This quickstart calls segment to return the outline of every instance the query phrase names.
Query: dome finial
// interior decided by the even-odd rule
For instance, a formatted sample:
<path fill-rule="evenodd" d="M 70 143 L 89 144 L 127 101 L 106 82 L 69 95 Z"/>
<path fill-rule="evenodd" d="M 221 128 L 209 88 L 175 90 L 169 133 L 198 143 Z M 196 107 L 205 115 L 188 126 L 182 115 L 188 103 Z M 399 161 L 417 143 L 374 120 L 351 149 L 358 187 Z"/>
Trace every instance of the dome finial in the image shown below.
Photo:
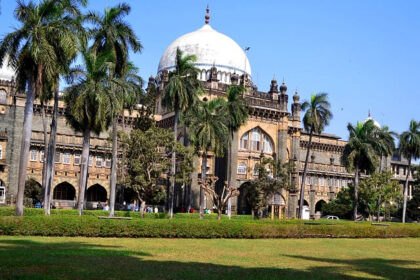
<path fill-rule="evenodd" d="M 371 117 L 370 108 L 368 111 L 368 117 L 370 118 Z"/>
<path fill-rule="evenodd" d="M 209 10 L 209 5 L 207 5 L 205 19 L 205 24 L 209 24 L 210 15 L 209 14 L 210 8 Z"/>

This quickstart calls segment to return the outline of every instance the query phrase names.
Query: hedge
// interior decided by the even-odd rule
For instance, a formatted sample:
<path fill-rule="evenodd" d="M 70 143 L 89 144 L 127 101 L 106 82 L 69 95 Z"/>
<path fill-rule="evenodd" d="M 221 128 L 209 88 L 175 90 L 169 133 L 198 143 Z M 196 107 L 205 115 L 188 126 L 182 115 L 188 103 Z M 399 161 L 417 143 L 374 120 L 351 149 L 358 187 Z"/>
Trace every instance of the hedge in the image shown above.
<path fill-rule="evenodd" d="M 79 216 L 77 209 L 51 209 L 51 216 L 59 215 L 62 216 Z M 44 216 L 44 210 L 37 208 L 28 208 L 24 207 L 24 216 Z M 139 212 L 125 211 L 115 211 L 115 217 L 124 217 L 141 218 L 140 214 Z M 84 210 L 83 213 L 84 216 L 108 216 L 110 212 L 102 210 Z M 197 219 L 200 215 L 197 213 L 177 213 L 174 215 L 176 219 Z M 170 217 L 165 213 L 145 213 L 145 218 L 156 219 L 167 219 Z M 15 208 L 11 207 L 0 207 L 0 216 L 14 216 L 15 212 Z M 252 215 L 233 215 L 231 219 L 248 220 L 252 220 Z M 217 214 L 207 214 L 203 217 L 206 219 L 217 219 Z M 223 215 L 222 218 L 227 219 L 227 215 Z"/>
<path fill-rule="evenodd" d="M 325 222 L 315 225 L 306 223 L 302 221 L 278 221 L 262 220 L 258 221 L 248 220 L 223 220 L 219 221 L 212 219 L 203 220 L 195 219 L 176 219 L 172 220 L 156 219 L 144 219 L 122 220 L 99 219 L 93 216 L 57 215 L 48 216 L 0 217 L 0 235 L 62 236 L 111 237 L 151 237 L 174 238 L 386 238 L 409 237 L 420 237 L 420 226 L 416 224 L 403 225 L 399 224 L 392 224 L 388 226 L 375 226 L 368 223 L 341 222 L 333 224 Z"/>

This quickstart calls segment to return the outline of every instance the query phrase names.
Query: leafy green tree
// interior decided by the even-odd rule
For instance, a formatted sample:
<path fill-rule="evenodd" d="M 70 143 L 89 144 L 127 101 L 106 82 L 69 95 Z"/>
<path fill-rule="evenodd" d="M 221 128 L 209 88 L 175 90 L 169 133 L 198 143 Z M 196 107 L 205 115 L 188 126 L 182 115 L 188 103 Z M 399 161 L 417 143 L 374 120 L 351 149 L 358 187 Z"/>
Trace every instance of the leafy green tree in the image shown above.
<path fill-rule="evenodd" d="M 62 16 L 73 4 L 84 3 L 87 1 L 73 1 L 69 5 L 69 1 L 49 0 L 44 0 L 36 4 L 32 1 L 26 3 L 18 0 L 14 15 L 20 25 L 16 30 L 6 35 L 0 42 L 0 67 L 4 63 L 7 57 L 11 66 L 16 70 L 16 79 L 19 90 L 23 91 L 27 90 L 22 133 L 22 140 L 18 179 L 18 190 L 16 206 L 16 215 L 23 216 L 23 203 L 28 157 L 32 127 L 34 100 L 41 95 L 45 81 L 55 81 L 56 76 L 55 73 L 59 66 L 61 56 L 67 54 L 57 53 L 57 45 L 63 46 L 63 40 L 55 41 L 58 39 L 64 38 L 68 29 L 66 26 L 67 18 Z"/>
<path fill-rule="evenodd" d="M 164 199 L 166 194 L 165 189 L 164 177 L 171 165 L 171 153 L 173 145 L 172 133 L 168 130 L 151 126 L 148 130 L 144 131 L 137 129 L 133 130 L 130 134 L 127 152 L 128 164 L 128 175 L 126 185 L 135 192 L 140 203 L 140 210 L 143 216 L 146 203 L 156 204 Z M 192 158 L 190 150 L 179 143 L 175 143 L 175 147 L 177 150 L 178 159 L 185 163 L 185 158 Z M 192 160 L 186 166 L 181 163 L 179 174 L 185 174 L 186 177 L 189 177 L 188 170 L 192 170 Z M 179 176 L 178 180 L 183 180 Z"/>
<path fill-rule="evenodd" d="M 408 191 L 408 183 L 410 171 L 411 169 L 412 159 L 416 159 L 420 158 L 420 122 L 414 121 L 416 120 L 411 120 L 409 130 L 404 132 L 400 135 L 399 144 L 399 151 L 408 161 L 408 170 L 404 187 L 403 209 L 402 216 L 402 222 L 405 223 L 406 218 L 406 214 Z"/>
<path fill-rule="evenodd" d="M 41 202 L 42 198 L 42 188 L 40 184 L 34 179 L 33 178 L 29 178 L 25 183 L 25 198 L 29 200 L 30 202 L 30 206 L 33 206 L 35 203 L 40 202 Z"/>
<path fill-rule="evenodd" d="M 284 163 L 280 160 L 274 160 L 270 158 L 263 158 L 260 163 L 256 164 L 256 170 L 258 174 L 258 178 L 250 181 L 246 184 L 244 190 L 247 194 L 247 201 L 251 207 L 253 216 L 257 218 L 261 216 L 261 210 L 267 206 L 268 200 L 271 197 L 282 188 L 289 190 L 291 186 L 290 183 L 290 175 L 292 171 L 292 163 Z"/>
<path fill-rule="evenodd" d="M 207 157 L 211 151 L 216 157 L 223 156 L 224 152 L 228 145 L 229 141 L 229 137 L 224 108 L 225 103 L 221 98 L 217 98 L 210 101 L 201 101 L 197 102 L 195 107 L 186 114 L 186 123 L 189 128 L 189 135 L 197 154 L 201 153 L 202 157 L 201 176 L 201 181 L 206 182 L 207 164 Z M 200 219 L 202 219 L 204 210 L 204 191 L 202 187 L 200 187 Z"/>
<path fill-rule="evenodd" d="M 348 219 L 352 218 L 352 214 L 353 210 L 352 210 L 354 203 L 354 195 L 353 186 L 350 184 L 348 188 L 344 188 L 338 192 L 336 198 L 330 202 L 322 206 L 322 213 L 325 215 L 332 215 L 337 216 L 343 219 Z"/>
<path fill-rule="evenodd" d="M 309 139 L 307 147 L 305 162 L 302 178 L 300 193 L 299 214 L 299 218 L 301 218 L 303 213 L 304 196 L 305 186 L 305 182 L 308 164 L 309 156 L 311 148 L 312 142 L 312 138 L 314 133 L 321 134 L 325 126 L 327 126 L 332 118 L 332 114 L 330 110 L 330 104 L 327 98 L 327 93 L 320 93 L 311 95 L 311 100 L 303 102 L 301 107 L 303 112 L 306 110 L 305 114 L 303 118 L 303 124 L 306 131 L 309 132 Z"/>
<path fill-rule="evenodd" d="M 229 131 L 230 143 L 233 143 L 234 132 L 236 132 L 242 125 L 246 123 L 249 113 L 249 107 L 247 102 L 244 96 L 246 89 L 241 85 L 230 85 L 227 90 L 227 96 L 226 105 L 224 106 L 225 114 L 227 117 L 227 124 Z M 234 183 L 231 175 L 232 161 L 232 153 L 230 147 L 227 150 L 227 169 L 228 181 L 229 187 L 233 187 Z M 228 203 L 228 215 L 230 219 L 231 213 L 231 200 L 229 196 Z"/>
<path fill-rule="evenodd" d="M 393 174 L 388 171 L 383 171 L 381 172 L 373 173 L 372 175 L 365 179 L 360 182 L 359 191 L 359 203 L 361 208 L 368 214 L 370 219 L 376 212 L 378 222 L 380 218 L 380 213 L 383 205 L 385 205 L 399 198 L 399 185 L 397 181 L 392 181 Z"/>
<path fill-rule="evenodd" d="M 364 171 L 370 173 L 374 172 L 378 162 L 378 154 L 376 149 L 377 141 L 375 136 L 376 126 L 372 120 L 369 120 L 364 123 L 359 123 L 355 126 L 349 123 L 347 127 L 350 135 L 349 140 L 344 149 L 341 159 L 342 163 L 346 168 L 348 172 L 354 172 L 355 176 L 354 183 L 353 218 L 355 221 L 357 217 L 358 201 L 359 200 L 358 193 L 360 171 Z"/>
<path fill-rule="evenodd" d="M 192 55 L 188 55 L 184 56 L 182 51 L 178 48 L 176 53 L 175 66 L 175 70 L 169 73 L 169 80 L 164 89 L 162 104 L 165 108 L 174 111 L 174 144 L 177 140 L 179 114 L 185 112 L 188 108 L 193 107 L 197 99 L 197 95 L 202 91 L 202 86 L 197 77 L 200 70 L 193 65 L 194 61 L 196 61 L 196 56 Z M 171 166 L 171 183 L 169 191 L 169 205 L 170 218 L 173 219 L 174 190 L 175 188 L 176 164 L 176 153 L 175 148 L 173 148 Z"/>
<path fill-rule="evenodd" d="M 111 53 L 110 59 L 112 57 L 113 66 L 110 70 L 110 74 L 112 78 L 121 78 L 108 94 L 108 102 L 103 103 L 107 112 L 112 120 L 112 133 L 113 137 L 112 146 L 111 172 L 110 185 L 110 216 L 113 217 L 114 213 L 116 192 L 117 172 L 117 154 L 118 150 L 117 135 L 117 129 L 118 115 L 122 112 L 124 115 L 124 105 L 130 100 L 136 99 L 136 93 L 141 94 L 141 90 L 142 82 L 140 77 L 135 77 L 134 69 L 129 65 L 128 58 L 130 49 L 136 52 L 141 51 L 142 47 L 134 32 L 128 23 L 124 21 L 124 16 L 128 15 L 131 9 L 129 5 L 123 3 L 111 8 L 106 8 L 103 15 L 101 15 L 91 12 L 85 16 L 85 20 L 94 26 L 89 31 L 94 40 L 92 50 L 98 53 L 105 51 Z"/>
<path fill-rule="evenodd" d="M 73 84 L 66 89 L 64 99 L 67 107 L 66 118 L 72 128 L 83 133 L 83 144 L 80 169 L 78 208 L 80 216 L 83 210 L 85 190 L 87 181 L 88 165 L 90 140 L 91 132 L 98 134 L 106 129 L 109 125 L 109 121 L 108 114 L 102 110 L 103 106 L 102 102 L 108 102 L 99 97 L 106 96 L 111 91 L 110 86 L 112 81 L 109 75 L 110 62 L 110 54 L 105 52 L 98 53 L 87 50 L 84 45 L 81 52 L 84 63 L 84 69 L 80 68 L 73 70 L 68 81 Z"/>

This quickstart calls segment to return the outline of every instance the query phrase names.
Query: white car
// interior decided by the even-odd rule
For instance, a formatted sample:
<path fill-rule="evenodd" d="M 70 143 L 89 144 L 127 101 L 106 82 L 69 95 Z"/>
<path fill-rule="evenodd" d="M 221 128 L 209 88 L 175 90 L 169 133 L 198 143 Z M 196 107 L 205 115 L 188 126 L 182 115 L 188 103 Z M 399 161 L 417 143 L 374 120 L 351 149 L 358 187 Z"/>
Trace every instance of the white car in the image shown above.
<path fill-rule="evenodd" d="M 321 218 L 326 219 L 339 220 L 339 217 L 330 215 L 328 215 Z"/>

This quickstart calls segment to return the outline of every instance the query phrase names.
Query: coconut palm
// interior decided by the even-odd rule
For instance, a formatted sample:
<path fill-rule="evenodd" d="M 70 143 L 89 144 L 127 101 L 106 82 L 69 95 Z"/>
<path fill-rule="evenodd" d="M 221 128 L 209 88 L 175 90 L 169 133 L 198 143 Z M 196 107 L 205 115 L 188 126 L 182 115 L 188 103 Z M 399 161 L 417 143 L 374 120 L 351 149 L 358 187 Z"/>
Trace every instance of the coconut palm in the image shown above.
<path fill-rule="evenodd" d="M 392 155 L 395 149 L 395 143 L 394 136 L 397 136 L 396 132 L 390 131 L 388 126 L 383 126 L 381 127 L 377 128 L 376 133 L 375 133 L 378 140 L 377 145 L 377 149 L 380 155 L 379 172 L 382 172 L 384 156 L 385 158 Z"/>
<path fill-rule="evenodd" d="M 92 48 L 95 52 L 109 51 L 112 55 L 112 59 L 114 66 L 110 73 L 113 78 L 124 78 L 123 75 L 127 73 L 129 50 L 131 49 L 135 52 L 141 51 L 142 47 L 134 32 L 127 22 L 124 21 L 124 16 L 128 15 L 131 9 L 129 5 L 122 3 L 114 7 L 105 9 L 104 15 L 99 15 L 93 12 L 89 13 L 85 16 L 85 21 L 93 24 L 93 28 L 89 32 L 94 40 Z M 123 93 L 131 90 L 121 90 L 121 86 L 125 85 L 132 88 L 122 79 L 120 86 L 115 87 L 108 99 L 109 103 L 107 108 L 112 119 L 112 131 L 113 135 L 112 146 L 111 174 L 110 185 L 110 217 L 114 215 L 115 198 L 116 192 L 117 170 L 117 126 L 118 116 L 124 109 L 124 101 L 127 99 Z"/>
<path fill-rule="evenodd" d="M 201 174 L 201 179 L 206 183 L 207 163 L 207 157 L 210 151 L 217 157 L 223 156 L 224 150 L 228 147 L 229 141 L 229 130 L 226 119 L 226 111 L 224 108 L 225 104 L 224 100 L 220 98 L 217 98 L 210 101 L 201 101 L 197 103 L 195 107 L 188 111 L 186 117 L 186 122 L 188 125 L 190 138 L 194 146 L 196 153 L 201 153 L 202 157 Z M 200 219 L 203 219 L 204 203 L 204 190 L 200 186 Z"/>
<path fill-rule="evenodd" d="M 244 124 L 245 124 L 248 118 L 249 112 L 248 104 L 244 97 L 245 88 L 241 85 L 230 85 L 227 90 L 227 97 L 226 104 L 224 107 L 226 111 L 225 114 L 227 117 L 227 124 L 229 131 L 230 143 L 233 143 L 234 139 L 234 133 Z M 231 176 L 232 161 L 232 152 L 229 147 L 227 150 L 227 163 L 228 171 L 227 169 L 229 187 L 232 187 L 234 183 Z M 229 198 L 228 203 L 228 215 L 230 219 L 231 213 L 231 198 Z"/>
<path fill-rule="evenodd" d="M 312 94 L 310 101 L 304 101 L 301 107 L 303 111 L 307 110 L 303 118 L 303 122 L 304 128 L 309 134 L 309 139 L 307 147 L 305 162 L 301 185 L 300 193 L 299 214 L 299 218 L 301 218 L 303 212 L 304 198 L 305 182 L 309 157 L 310 152 L 312 143 L 312 138 L 314 133 L 321 134 L 325 126 L 327 126 L 332 118 L 332 114 L 330 110 L 330 104 L 327 98 L 327 93 L 319 93 L 317 94 Z"/>
<path fill-rule="evenodd" d="M 114 66 L 110 63 L 111 55 L 109 52 L 101 52 L 97 54 L 95 51 L 90 51 L 83 47 L 81 51 L 84 62 L 84 69 L 74 69 L 69 77 L 69 82 L 73 84 L 66 89 L 64 100 L 67 108 L 66 117 L 68 122 L 75 130 L 83 133 L 83 144 L 80 169 L 78 204 L 78 211 L 81 216 L 84 203 L 84 197 L 87 180 L 89 153 L 89 145 L 91 132 L 98 134 L 108 128 L 109 124 L 109 116 L 108 111 L 104 109 L 108 101 L 104 97 L 112 94 L 111 89 L 112 80 L 109 75 L 109 69 Z"/>
<path fill-rule="evenodd" d="M 122 113 L 124 116 L 124 109 L 128 107 L 129 111 L 131 111 L 134 105 L 138 103 L 143 92 L 142 87 L 143 82 L 140 76 L 137 75 L 137 70 L 131 63 L 126 65 L 126 69 L 119 75 L 119 78 L 114 78 L 111 87 L 111 92 L 104 98 L 108 100 L 105 104 L 107 107 L 109 115 L 112 121 L 112 149 L 111 170 L 110 191 L 111 189 L 110 198 L 110 217 L 114 217 L 116 191 L 117 169 L 117 149 L 118 133 L 117 129 L 118 113 Z M 125 121 L 123 116 L 123 122 Z"/>
<path fill-rule="evenodd" d="M 174 71 L 169 73 L 169 80 L 166 86 L 165 85 L 162 101 L 162 105 L 167 109 L 174 111 L 174 144 L 177 140 L 178 126 L 180 112 L 185 112 L 188 108 L 193 106 L 197 99 L 197 95 L 201 92 L 202 85 L 197 78 L 199 71 L 192 63 L 196 60 L 196 56 L 190 55 L 183 56 L 183 52 L 178 48 L 177 48 Z M 174 146 L 172 151 L 171 172 L 171 183 L 169 193 L 169 206 L 170 218 L 173 218 L 173 204 L 175 184 L 176 160 L 176 154 Z"/>
<path fill-rule="evenodd" d="M 18 89 L 23 91 L 27 90 L 21 148 L 18 176 L 18 189 L 16 205 L 16 215 L 23 215 L 23 205 L 24 189 L 29 150 L 33 116 L 33 107 L 35 98 L 38 98 L 43 90 L 44 80 L 50 81 L 54 79 L 55 70 L 59 61 L 54 39 L 58 37 L 64 32 L 62 29 L 65 22 L 61 16 L 64 8 L 67 1 L 51 0 L 44 0 L 36 4 L 32 1 L 26 3 L 22 1 L 18 1 L 14 14 L 15 18 L 21 23 L 20 27 L 14 31 L 6 35 L 0 42 L 0 67 L 3 63 L 7 54 L 10 60 L 9 63 L 16 71 L 16 80 L 18 85 Z M 86 1 L 74 1 L 73 3 L 80 2 Z"/>
<path fill-rule="evenodd" d="M 49 98 L 54 97 L 53 114 L 51 124 L 50 138 L 48 142 L 48 146 L 44 148 L 44 155 L 43 177 L 44 198 L 43 196 L 45 214 L 49 215 L 51 203 L 52 187 L 54 176 L 54 157 L 56 149 L 57 120 L 59 96 L 59 88 L 60 76 L 65 75 L 69 72 L 71 63 L 75 59 L 78 52 L 78 47 L 82 39 L 84 41 L 85 33 L 80 21 L 81 15 L 79 8 L 79 4 L 85 6 L 87 1 L 56 1 L 56 6 L 59 10 L 56 21 L 59 25 L 60 33 L 52 33 L 51 37 L 51 41 L 54 47 L 54 50 L 57 55 L 57 60 L 56 67 L 53 74 L 54 79 L 45 82 L 44 91 Z M 44 134 L 46 133 L 45 121 L 43 119 L 44 130 Z M 46 142 L 46 135 L 44 135 L 44 143 Z M 45 118 L 45 113 L 42 117 Z"/>
<path fill-rule="evenodd" d="M 364 171 L 370 173 L 374 171 L 379 160 L 378 139 L 375 134 L 377 129 L 372 119 L 363 123 L 357 122 L 356 127 L 349 123 L 347 127 L 349 134 L 349 138 L 348 142 L 345 146 L 341 159 L 342 164 L 346 167 L 347 171 L 355 173 L 354 186 L 353 218 L 355 221 L 357 217 L 358 197 L 358 189 L 360 172 Z"/>
<path fill-rule="evenodd" d="M 405 223 L 406 215 L 407 202 L 408 190 L 408 182 L 411 166 L 412 159 L 416 160 L 416 159 L 420 158 L 420 122 L 414 121 L 416 120 L 411 120 L 409 130 L 402 133 L 399 138 L 399 151 L 408 161 L 408 170 L 406 175 L 406 179 L 404 187 L 403 211 L 402 216 L 402 222 Z"/>

